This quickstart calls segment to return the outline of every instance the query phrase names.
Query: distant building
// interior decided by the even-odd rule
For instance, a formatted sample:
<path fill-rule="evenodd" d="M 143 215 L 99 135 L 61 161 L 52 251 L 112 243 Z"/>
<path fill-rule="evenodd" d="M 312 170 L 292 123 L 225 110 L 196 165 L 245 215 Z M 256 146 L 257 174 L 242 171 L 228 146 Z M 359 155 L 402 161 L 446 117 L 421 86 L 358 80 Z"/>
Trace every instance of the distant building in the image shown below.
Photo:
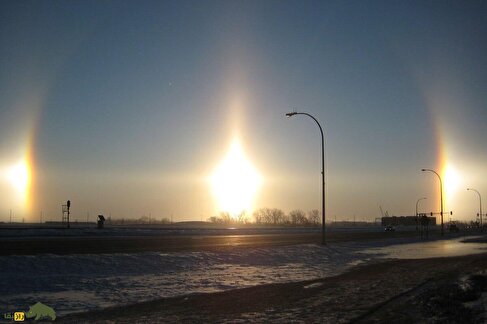
<path fill-rule="evenodd" d="M 421 225 L 416 222 L 420 219 L 415 216 L 390 216 L 388 217 L 382 217 L 382 226 L 396 226 L 400 225 L 405 226 L 412 226 Z M 435 226 L 436 224 L 436 217 L 428 217 L 430 226 Z"/>
<path fill-rule="evenodd" d="M 343 228 L 350 227 L 363 227 L 372 226 L 376 226 L 378 225 L 372 222 L 360 221 L 332 221 L 331 224 L 332 227 L 345 227 Z"/>

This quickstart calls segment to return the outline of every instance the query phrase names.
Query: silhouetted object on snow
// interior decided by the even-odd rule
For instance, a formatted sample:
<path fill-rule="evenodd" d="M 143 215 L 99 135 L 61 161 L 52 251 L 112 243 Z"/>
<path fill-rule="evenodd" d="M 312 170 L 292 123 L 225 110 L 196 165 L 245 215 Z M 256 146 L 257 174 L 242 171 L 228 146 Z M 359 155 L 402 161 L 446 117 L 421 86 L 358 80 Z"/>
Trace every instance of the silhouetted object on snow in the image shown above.
<path fill-rule="evenodd" d="M 458 233 L 460 230 L 456 223 L 452 222 L 449 225 L 449 231 L 452 233 Z"/>
<path fill-rule="evenodd" d="M 103 215 L 98 215 L 97 228 L 100 229 L 104 228 L 105 218 Z"/>
<path fill-rule="evenodd" d="M 425 237 L 427 238 L 429 234 L 429 226 L 431 219 L 426 216 L 426 214 L 419 214 L 421 215 L 420 219 L 421 225 L 420 230 L 421 234 L 421 238 Z"/>
<path fill-rule="evenodd" d="M 67 228 L 70 228 L 70 224 L 69 220 L 70 210 L 71 203 L 69 199 L 66 204 L 67 205 L 62 205 L 62 214 L 63 212 L 62 221 L 63 225 L 66 224 L 67 224 Z"/>

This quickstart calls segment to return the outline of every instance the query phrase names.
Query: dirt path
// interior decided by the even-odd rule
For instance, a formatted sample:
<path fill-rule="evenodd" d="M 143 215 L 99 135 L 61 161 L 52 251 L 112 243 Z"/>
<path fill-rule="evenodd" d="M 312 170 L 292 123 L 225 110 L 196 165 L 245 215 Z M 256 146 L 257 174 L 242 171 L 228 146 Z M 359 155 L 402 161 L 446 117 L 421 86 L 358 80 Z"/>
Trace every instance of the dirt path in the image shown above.
<path fill-rule="evenodd" d="M 462 275 L 478 272 L 487 269 L 487 254 L 460 257 L 414 260 L 395 260 L 357 267 L 347 273 L 334 277 L 306 282 L 266 285 L 211 294 L 202 294 L 163 299 L 156 301 L 59 318 L 60 322 L 139 323 L 158 323 L 181 322 L 188 323 L 229 322 L 287 322 L 320 323 L 382 323 L 440 322 L 446 318 L 452 323 L 461 323 L 476 322 L 471 310 L 463 308 L 464 296 L 459 293 L 456 282 Z"/>

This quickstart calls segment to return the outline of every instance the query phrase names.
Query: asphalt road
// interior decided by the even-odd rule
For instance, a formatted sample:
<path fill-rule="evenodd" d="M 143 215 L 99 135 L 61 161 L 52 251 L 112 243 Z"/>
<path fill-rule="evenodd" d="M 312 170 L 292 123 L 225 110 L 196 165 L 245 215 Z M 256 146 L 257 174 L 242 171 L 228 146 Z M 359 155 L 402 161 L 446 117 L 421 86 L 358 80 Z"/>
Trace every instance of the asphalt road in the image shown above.
<path fill-rule="evenodd" d="M 123 253 L 148 252 L 202 251 L 244 247 L 278 246 L 300 244 L 321 244 L 321 233 L 281 233 L 276 234 L 234 235 L 203 235 L 153 236 L 110 236 L 46 237 L 0 238 L 0 255 L 31 255 L 48 253 L 55 254 L 74 254 Z M 397 237 L 409 237 L 418 235 L 414 232 L 332 232 L 327 234 L 327 243 Z"/>

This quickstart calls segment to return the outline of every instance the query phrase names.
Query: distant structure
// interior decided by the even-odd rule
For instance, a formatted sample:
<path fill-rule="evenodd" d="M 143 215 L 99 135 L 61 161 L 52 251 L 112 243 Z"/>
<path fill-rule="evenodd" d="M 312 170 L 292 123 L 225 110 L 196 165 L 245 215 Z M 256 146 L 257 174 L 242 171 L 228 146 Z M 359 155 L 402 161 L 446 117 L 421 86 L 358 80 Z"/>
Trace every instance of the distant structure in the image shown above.
<path fill-rule="evenodd" d="M 69 218 L 70 214 L 70 209 L 71 203 L 69 199 L 66 204 L 67 205 L 62 205 L 62 224 L 65 225 L 66 223 L 68 229 L 69 227 L 70 229 L 70 222 Z"/>
<path fill-rule="evenodd" d="M 428 238 L 429 234 L 429 232 L 430 218 L 432 218 L 431 216 L 429 219 L 425 213 L 421 213 L 423 214 L 418 214 L 419 226 L 420 224 L 419 228 L 421 236 L 421 238 Z"/>
<path fill-rule="evenodd" d="M 332 222 L 331 223 L 331 227 L 341 227 L 345 228 L 350 227 L 365 227 L 376 226 L 377 224 L 373 222 L 359 221 L 334 221 Z"/>
<path fill-rule="evenodd" d="M 381 205 L 379 205 L 380 213 L 381 211 L 382 218 L 387 217 L 389 217 L 389 214 L 387 210 L 386 210 L 385 214 L 384 212 Z"/>
<path fill-rule="evenodd" d="M 415 216 L 388 216 L 386 217 L 382 217 L 382 226 L 396 226 L 400 225 L 405 226 L 417 226 L 418 224 L 419 218 Z M 435 226 L 436 224 L 436 217 L 427 217 L 429 225 L 431 226 Z M 423 214 L 419 215 L 422 216 Z"/>
<path fill-rule="evenodd" d="M 98 215 L 97 227 L 98 229 L 102 229 L 104 228 L 105 218 L 103 215 Z"/>

